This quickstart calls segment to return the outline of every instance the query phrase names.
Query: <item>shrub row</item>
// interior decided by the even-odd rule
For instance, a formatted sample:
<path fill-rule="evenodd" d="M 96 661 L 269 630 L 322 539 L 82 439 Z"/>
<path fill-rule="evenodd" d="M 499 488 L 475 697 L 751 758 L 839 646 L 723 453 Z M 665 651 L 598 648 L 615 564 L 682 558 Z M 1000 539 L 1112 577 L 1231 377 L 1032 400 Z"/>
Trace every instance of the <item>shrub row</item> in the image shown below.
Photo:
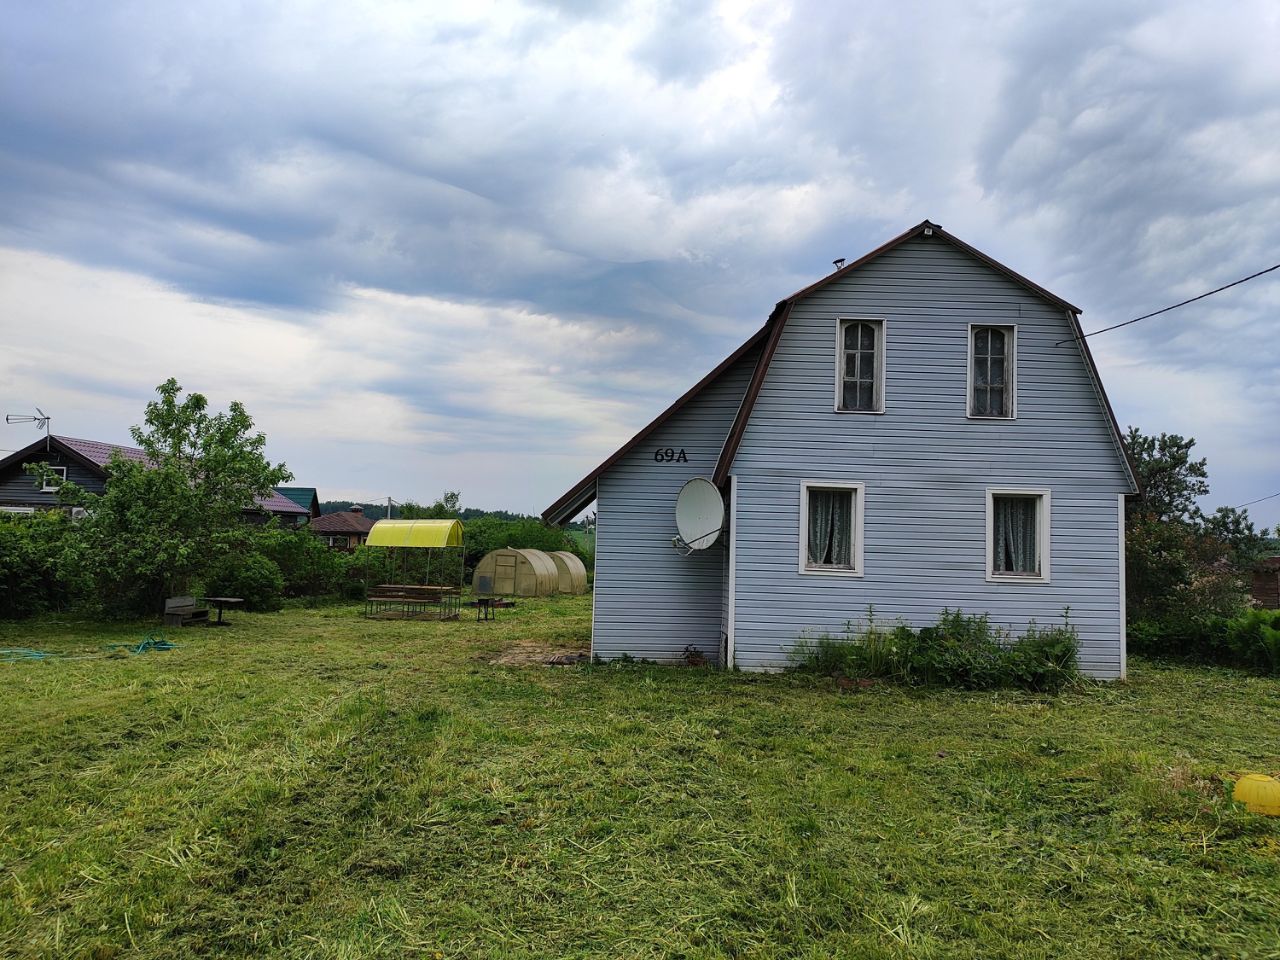
<path fill-rule="evenodd" d="M 1009 687 L 1054 692 L 1079 677 L 1077 662 L 1078 636 L 1066 617 L 1061 627 L 1041 628 L 1032 623 L 1019 638 L 992 624 L 987 616 L 968 616 L 960 611 L 944 610 L 935 625 L 915 630 L 902 622 L 888 627 L 878 624 L 870 611 L 865 625 L 848 624 L 842 637 L 825 636 L 801 643 L 795 656 L 800 669 L 849 678 L 880 678 L 908 684 L 949 686 L 970 689 Z"/>
<path fill-rule="evenodd" d="M 1235 617 L 1205 616 L 1162 621 L 1139 621 L 1129 626 L 1129 648 L 1134 652 L 1150 656 L 1174 658 L 1198 662 L 1240 667 L 1280 676 L 1280 610 L 1253 609 Z"/>

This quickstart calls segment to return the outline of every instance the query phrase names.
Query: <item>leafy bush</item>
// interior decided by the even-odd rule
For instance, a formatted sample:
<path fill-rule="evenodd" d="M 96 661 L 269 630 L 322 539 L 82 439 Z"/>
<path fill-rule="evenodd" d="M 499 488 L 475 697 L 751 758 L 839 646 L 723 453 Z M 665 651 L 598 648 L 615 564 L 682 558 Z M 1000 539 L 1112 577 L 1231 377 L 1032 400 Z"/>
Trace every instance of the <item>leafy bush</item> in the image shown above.
<path fill-rule="evenodd" d="M 1003 661 L 1008 637 L 1004 632 L 992 627 L 987 616 L 967 616 L 960 611 L 944 610 L 935 626 L 921 629 L 903 652 L 903 673 L 914 682 L 974 689 L 983 689 L 1001 685 Z"/>
<path fill-rule="evenodd" d="M 795 658 L 802 669 L 835 676 L 884 678 L 912 684 L 978 689 L 1011 686 L 1054 693 L 1078 677 L 1076 631 L 1065 618 L 1062 626 L 1042 630 L 1033 623 L 1016 641 L 1005 631 L 991 624 L 988 615 L 970 616 L 960 611 L 944 610 L 935 625 L 916 631 L 901 623 L 888 630 L 878 625 L 870 613 L 864 628 L 847 624 L 845 638 L 822 637 L 799 644 Z"/>
<path fill-rule="evenodd" d="M 281 609 L 284 586 L 284 578 L 278 565 L 270 559 L 258 553 L 228 555 L 215 564 L 205 578 L 205 594 L 215 596 L 232 596 L 244 599 L 246 608 L 252 611 L 272 611 Z"/>
<path fill-rule="evenodd" d="M 14 619 L 53 609 L 64 609 L 79 597 L 82 588 L 73 576 L 69 576 L 63 558 L 74 526 L 62 511 L 47 511 L 30 515 L 0 514 L 0 619 Z"/>
<path fill-rule="evenodd" d="M 283 578 L 283 596 L 315 598 L 338 595 L 342 590 L 347 572 L 347 554 L 328 547 L 324 541 L 304 527 L 284 527 L 274 522 L 259 528 L 246 528 L 250 533 L 250 549 L 273 561 L 279 568 Z"/>
<path fill-rule="evenodd" d="M 1225 629 L 1225 646 L 1234 663 L 1267 673 L 1280 675 L 1280 610 L 1270 610 L 1254 609 L 1227 623 Z"/>
<path fill-rule="evenodd" d="M 1078 677 L 1078 636 L 1065 617 L 1063 626 L 1041 629 L 1032 621 L 1027 630 L 1007 652 L 1004 668 L 1009 685 L 1045 692 L 1057 692 Z"/>
<path fill-rule="evenodd" d="M 1280 610 L 1251 609 L 1235 617 L 1204 615 L 1177 620 L 1156 621 L 1140 620 L 1129 625 L 1129 646 L 1135 652 L 1145 655 L 1240 667 L 1272 674 L 1280 674 Z"/>

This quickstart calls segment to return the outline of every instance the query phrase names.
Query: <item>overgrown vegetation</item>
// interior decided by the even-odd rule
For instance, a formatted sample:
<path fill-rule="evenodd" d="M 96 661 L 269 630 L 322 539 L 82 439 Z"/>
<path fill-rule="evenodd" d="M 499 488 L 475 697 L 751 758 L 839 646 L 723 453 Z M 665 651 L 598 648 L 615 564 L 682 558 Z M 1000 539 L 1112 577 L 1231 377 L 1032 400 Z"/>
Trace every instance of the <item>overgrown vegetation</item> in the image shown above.
<path fill-rule="evenodd" d="M 115 450 L 107 469 L 109 479 L 104 494 L 89 493 L 71 482 L 60 485 L 59 498 L 64 505 L 83 508 L 85 516 L 72 526 L 60 529 L 56 544 L 31 538 L 27 544 L 45 549 L 44 563 L 58 575 L 58 593 L 114 616 L 159 612 L 166 596 L 189 593 L 195 582 L 231 552 L 244 526 L 243 512 L 291 476 L 283 464 L 271 465 L 264 456 L 265 436 L 252 431 L 253 421 L 241 404 L 233 402 L 226 413 L 210 414 L 206 398 L 197 392 L 183 396 L 183 388 L 172 378 L 157 388 L 158 399 L 147 404 L 143 426 L 130 428 L 133 440 L 143 452 L 143 460 L 128 459 Z M 50 475 L 43 463 L 28 468 L 35 475 Z"/>
<path fill-rule="evenodd" d="M 1229 801 L 1230 781 L 1243 770 L 1279 774 L 1280 680 L 1217 669 L 1132 662 L 1128 684 L 1070 687 L 1055 697 L 1012 690 L 973 692 L 884 684 L 848 689 L 826 677 L 632 666 L 494 667 L 486 661 L 519 645 L 582 650 L 590 628 L 590 597 L 525 601 L 493 623 L 365 622 L 351 606 L 234 615 L 231 629 L 169 631 L 174 651 L 0 665 L 0 956 L 21 957 L 436 957 L 454 958 L 735 957 L 1270 957 L 1280 941 L 1280 820 L 1247 813 Z M 0 626 L 0 647 L 30 646 L 86 657 L 154 630 L 154 625 L 44 618 Z"/>
<path fill-rule="evenodd" d="M 1266 616 L 1249 613 L 1248 577 L 1267 546 L 1267 538 L 1256 530 L 1246 511 L 1224 506 L 1207 515 L 1196 504 L 1196 499 L 1209 493 L 1207 461 L 1191 456 L 1195 440 L 1170 434 L 1148 437 L 1131 427 L 1125 440 L 1143 490 L 1141 496 L 1130 501 L 1126 512 L 1127 584 L 1130 648 L 1135 652 L 1244 666 L 1274 672 L 1267 635 L 1256 626 Z"/>
<path fill-rule="evenodd" d="M 1063 625 L 1044 629 L 1033 624 L 1017 639 L 990 623 L 988 616 L 966 615 L 961 611 L 944 610 L 936 625 L 916 630 L 901 622 L 889 627 L 878 624 L 870 610 L 865 624 L 847 624 L 845 637 L 825 636 L 799 643 L 795 657 L 800 669 L 848 679 L 884 679 L 907 684 L 942 686 L 975 690 L 1011 687 L 1056 693 L 1078 677 L 1077 658 L 1078 638 L 1065 615 Z"/>

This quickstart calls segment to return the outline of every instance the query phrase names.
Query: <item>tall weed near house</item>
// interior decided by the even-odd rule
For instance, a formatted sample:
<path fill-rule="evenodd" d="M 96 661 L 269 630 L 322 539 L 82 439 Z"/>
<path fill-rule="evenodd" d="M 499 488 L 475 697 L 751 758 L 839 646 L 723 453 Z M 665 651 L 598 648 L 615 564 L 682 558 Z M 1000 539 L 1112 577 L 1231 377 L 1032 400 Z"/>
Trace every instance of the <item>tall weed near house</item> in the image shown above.
<path fill-rule="evenodd" d="M 820 674 L 890 679 L 899 677 L 901 670 L 901 651 L 913 640 L 913 633 L 904 623 L 887 630 L 876 622 L 873 609 L 869 609 L 866 625 L 858 625 L 851 621 L 846 623 L 844 636 L 839 638 L 824 636 L 811 640 L 802 640 L 798 645 L 795 659 L 803 668 Z"/>
<path fill-rule="evenodd" d="M 1009 685 L 1045 692 L 1057 692 L 1079 677 L 1078 662 L 1078 636 L 1065 615 L 1063 625 L 1041 629 L 1033 622 L 1008 652 L 1005 664 Z"/>
<path fill-rule="evenodd" d="M 918 683 L 974 689 L 984 689 L 1001 685 L 1004 679 L 1004 667 L 1009 639 L 1007 633 L 991 625 L 988 615 L 969 616 L 958 610 L 944 609 L 936 625 L 921 629 L 906 651 L 903 666 L 904 675 Z"/>
<path fill-rule="evenodd" d="M 915 685 L 952 687 L 975 690 L 1014 686 L 1041 692 L 1057 692 L 1078 678 L 1078 636 L 1067 618 L 1060 627 L 1040 628 L 1034 623 L 1018 638 L 992 623 L 987 615 L 967 615 L 962 611 L 945 609 L 935 625 L 915 631 L 901 622 L 889 630 L 878 625 L 870 611 L 865 626 L 847 624 L 844 638 L 825 636 L 799 644 L 795 658 L 800 669 L 835 676 L 889 679 Z"/>

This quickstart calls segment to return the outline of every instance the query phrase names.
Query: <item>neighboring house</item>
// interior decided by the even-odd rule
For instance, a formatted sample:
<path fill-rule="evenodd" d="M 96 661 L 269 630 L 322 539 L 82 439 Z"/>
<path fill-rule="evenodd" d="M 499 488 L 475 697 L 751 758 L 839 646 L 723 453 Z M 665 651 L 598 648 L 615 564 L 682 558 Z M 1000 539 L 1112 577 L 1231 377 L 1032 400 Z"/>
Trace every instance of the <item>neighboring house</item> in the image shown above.
<path fill-rule="evenodd" d="M 1251 593 L 1253 602 L 1256 606 L 1269 609 L 1280 609 L 1280 556 L 1272 556 L 1259 561 L 1253 572 Z"/>
<path fill-rule="evenodd" d="M 306 487 L 277 487 L 276 492 L 290 500 L 307 511 L 307 516 L 311 519 L 315 519 L 321 516 L 320 504 L 316 488 Z"/>
<path fill-rule="evenodd" d="M 375 521 L 364 516 L 362 506 L 354 505 L 348 510 L 326 514 L 312 521 L 309 527 L 312 532 L 325 539 L 329 546 L 340 549 L 352 549 L 365 543 Z"/>
<path fill-rule="evenodd" d="M 71 481 L 92 494 L 106 491 L 107 469 L 113 451 L 118 450 L 127 460 L 146 461 L 144 451 L 134 447 L 51 435 L 0 460 L 0 512 L 31 513 L 38 509 L 58 508 L 58 484 L 46 485 L 25 471 L 25 465 L 40 462 L 47 463 L 63 481 Z M 257 508 L 245 511 L 246 519 L 264 521 L 273 515 L 287 523 L 305 522 L 310 512 L 277 492 L 257 500 Z"/>
<path fill-rule="evenodd" d="M 751 670 L 785 668 L 801 638 L 835 635 L 874 612 L 877 621 L 928 625 L 946 608 L 989 614 L 993 622 L 1021 632 L 1029 622 L 1060 623 L 1067 607 L 1080 637 L 1080 666 L 1095 677 L 1123 677 L 1125 668 L 1123 505 L 1136 488 L 1134 476 L 1073 306 L 927 221 L 777 304 L 764 327 L 635 437 L 545 511 L 543 519 L 559 525 L 597 501 L 593 655 L 678 661 L 689 646 L 734 667 Z M 723 492 L 728 523 L 718 543 L 685 556 L 673 548 L 675 499 L 683 484 L 697 475 L 711 479 Z"/>

